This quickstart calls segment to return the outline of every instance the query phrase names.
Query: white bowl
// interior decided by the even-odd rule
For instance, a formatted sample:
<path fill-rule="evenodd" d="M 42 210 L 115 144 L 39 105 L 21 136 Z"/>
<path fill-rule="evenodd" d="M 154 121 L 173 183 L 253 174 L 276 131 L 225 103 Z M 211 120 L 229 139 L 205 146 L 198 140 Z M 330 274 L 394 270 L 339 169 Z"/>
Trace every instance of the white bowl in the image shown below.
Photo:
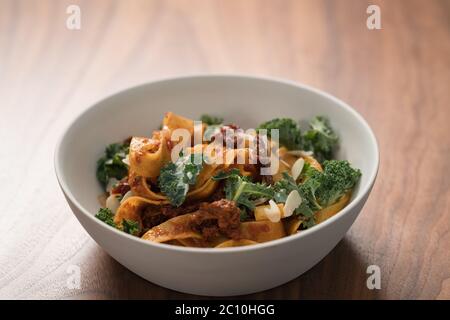
<path fill-rule="evenodd" d="M 367 199 L 376 177 L 379 161 L 378 146 L 372 131 L 364 119 L 344 102 L 316 89 L 286 81 L 253 77 L 212 75 L 184 77 L 153 82 L 126 90 L 100 101 L 77 117 L 64 133 L 56 149 L 55 158 L 55 169 L 60 186 L 72 210 L 82 225 L 97 243 L 121 264 L 142 277 L 161 286 L 182 292 L 201 295 L 224 296 L 247 294 L 272 288 L 294 279 L 312 267 L 328 254 L 344 236 L 358 215 Z M 97 159 L 101 156 L 106 145 L 133 135 L 150 135 L 159 125 L 166 110 L 196 119 L 203 113 L 219 115 L 246 128 L 276 117 L 290 117 L 303 121 L 317 115 L 327 115 L 340 137 L 341 147 L 337 157 L 349 160 L 353 166 L 362 170 L 362 177 L 350 203 L 342 211 L 326 221 L 308 230 L 277 240 L 252 246 L 218 249 L 187 248 L 149 242 L 114 229 L 94 217 L 99 208 L 97 197 L 102 191 L 95 175 Z"/>

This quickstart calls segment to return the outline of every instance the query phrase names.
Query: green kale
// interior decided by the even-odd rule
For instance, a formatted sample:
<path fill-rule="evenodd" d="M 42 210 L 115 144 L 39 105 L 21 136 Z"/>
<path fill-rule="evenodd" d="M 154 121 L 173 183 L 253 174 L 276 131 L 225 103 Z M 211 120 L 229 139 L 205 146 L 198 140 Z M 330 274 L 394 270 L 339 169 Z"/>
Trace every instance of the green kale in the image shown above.
<path fill-rule="evenodd" d="M 309 162 L 305 162 L 303 166 L 302 170 L 299 177 L 297 179 L 301 181 L 305 181 L 311 170 L 315 170 L 314 169 Z"/>
<path fill-rule="evenodd" d="M 276 182 L 273 187 L 274 189 L 274 201 L 278 203 L 285 203 L 288 195 L 294 190 L 298 190 L 298 186 L 292 177 L 286 172 L 282 172 L 283 179 Z"/>
<path fill-rule="evenodd" d="M 338 137 L 333 130 L 330 125 L 329 120 L 325 117 L 321 116 L 317 116 L 310 121 L 309 125 L 310 129 L 304 133 L 303 138 L 303 150 L 309 150 L 314 152 L 314 157 L 321 163 L 325 160 L 332 159 L 334 151 L 338 143 Z"/>
<path fill-rule="evenodd" d="M 212 178 L 215 180 L 225 180 L 225 185 L 224 189 L 226 198 L 235 202 L 241 209 L 241 217 L 246 217 L 246 209 L 253 210 L 255 206 L 253 201 L 260 198 L 264 198 L 271 199 L 274 195 L 273 189 L 268 185 L 261 183 L 254 183 L 247 177 L 241 175 L 238 169 L 235 168 L 228 171 L 222 171 Z"/>
<path fill-rule="evenodd" d="M 305 183 L 301 184 L 297 184 L 291 176 L 287 172 L 283 172 L 283 179 L 277 182 L 273 187 L 275 191 L 274 198 L 275 202 L 280 203 L 285 203 L 288 195 L 293 191 L 297 191 L 302 199 L 300 206 L 296 209 L 294 213 L 298 215 L 302 215 L 304 218 L 304 223 L 310 226 L 314 225 L 314 212 L 315 212 L 321 209 L 321 207 L 318 203 L 316 196 L 316 191 L 318 187 L 318 183 L 314 180 L 308 179 Z"/>
<path fill-rule="evenodd" d="M 290 150 L 298 150 L 302 148 L 302 135 L 298 125 L 294 120 L 287 118 L 277 118 L 263 123 L 258 126 L 258 131 L 261 129 L 267 129 L 267 136 L 270 137 L 271 135 L 270 129 L 279 129 L 279 141 L 280 145 L 284 146 Z"/>
<path fill-rule="evenodd" d="M 223 123 L 223 118 L 218 117 L 210 115 L 205 114 L 203 115 L 202 115 L 200 119 L 201 121 L 209 126 L 214 125 L 218 125 Z"/>
<path fill-rule="evenodd" d="M 200 156 L 195 154 L 189 155 L 181 155 L 175 163 L 171 162 L 167 164 L 161 169 L 159 178 L 158 179 L 159 187 L 162 193 L 166 195 L 173 206 L 179 207 L 185 200 L 190 185 L 195 185 L 197 177 L 203 165 L 202 161 L 195 161 L 196 156 Z M 199 162 L 199 164 L 195 163 Z"/>
<path fill-rule="evenodd" d="M 100 208 L 98 212 L 95 216 L 97 218 L 107 224 L 113 227 L 130 234 L 133 235 L 138 235 L 140 231 L 139 224 L 138 222 L 131 220 L 126 219 L 122 220 L 122 221 L 121 225 L 117 225 L 114 221 L 114 214 L 110 209 L 106 208 Z"/>
<path fill-rule="evenodd" d="M 95 216 L 97 218 L 107 224 L 113 227 L 116 227 L 116 225 L 114 222 L 114 215 L 109 208 L 100 208 L 98 212 Z"/>
<path fill-rule="evenodd" d="M 354 187 L 361 177 L 361 173 L 359 169 L 355 169 L 351 167 L 348 161 L 344 160 L 328 160 L 323 162 L 323 172 L 316 171 L 310 175 L 306 182 L 310 180 L 317 180 L 320 185 L 317 189 L 317 193 L 320 204 L 324 207 L 331 205 L 336 202 L 346 193 Z"/>
<path fill-rule="evenodd" d="M 347 192 L 353 188 L 361 176 L 361 172 L 357 169 L 353 169 L 347 161 L 339 160 L 332 160 L 330 161 L 325 161 L 323 165 L 325 171 L 321 172 L 310 166 L 305 166 L 301 173 L 302 183 L 298 184 L 287 172 L 283 172 L 283 179 L 277 182 L 273 186 L 269 186 L 259 183 L 254 183 L 247 177 L 241 176 L 238 169 L 233 169 L 229 171 L 220 171 L 212 180 L 225 180 L 225 195 L 227 199 L 235 201 L 241 210 L 241 219 L 246 219 L 248 212 L 254 210 L 255 206 L 253 201 L 260 198 L 272 199 L 278 203 L 285 203 L 288 196 L 294 190 L 298 192 L 302 200 L 301 204 L 296 209 L 294 214 L 302 216 L 303 226 L 309 228 L 315 224 L 314 213 L 336 202 Z"/>
<path fill-rule="evenodd" d="M 123 219 L 125 220 L 122 220 L 122 230 L 127 233 L 133 235 L 138 235 L 140 231 L 139 224 L 137 221 L 127 219 Z"/>
<path fill-rule="evenodd" d="M 308 219 L 314 219 L 314 213 L 323 208 L 319 203 L 317 195 L 317 190 L 320 186 L 319 180 L 311 179 L 307 179 L 305 182 L 299 185 L 299 193 L 302 199 L 301 205 L 297 208 L 296 213 L 301 214 Z M 311 169 L 314 170 L 316 169 Z"/>
<path fill-rule="evenodd" d="M 115 178 L 119 180 L 128 175 L 128 167 L 123 161 L 128 153 L 129 151 L 129 144 L 121 143 L 115 143 L 109 145 L 106 147 L 104 156 L 100 158 L 97 162 L 97 168 L 96 175 L 99 182 L 105 187 L 111 178 Z"/>
<path fill-rule="evenodd" d="M 263 129 L 267 129 L 267 134 L 269 138 L 271 135 L 270 129 L 279 129 L 279 144 L 290 150 L 304 150 L 313 151 L 316 159 L 320 162 L 331 159 L 338 143 L 338 137 L 331 127 L 327 118 L 322 116 L 317 116 L 310 121 L 309 126 L 309 130 L 302 134 L 300 128 L 294 120 L 287 118 L 277 118 L 263 123 L 259 125 L 258 130 Z"/>
<path fill-rule="evenodd" d="M 250 220 L 251 217 L 250 216 L 246 208 L 245 207 L 241 207 L 243 208 L 240 208 L 240 221 L 245 221 Z"/>
<path fill-rule="evenodd" d="M 361 175 L 360 170 L 352 168 L 347 160 L 326 160 L 323 165 L 324 171 L 320 172 L 312 167 L 308 167 L 301 172 L 304 176 L 304 183 L 297 184 L 287 172 L 283 172 L 283 179 L 277 182 L 274 186 L 275 193 L 273 198 L 277 202 L 285 202 L 287 197 L 291 191 L 297 190 L 302 198 L 302 204 L 295 210 L 295 214 L 300 214 L 306 218 L 304 225 L 307 227 L 313 225 L 314 213 L 337 202 L 343 195 L 353 188 L 358 181 Z"/>

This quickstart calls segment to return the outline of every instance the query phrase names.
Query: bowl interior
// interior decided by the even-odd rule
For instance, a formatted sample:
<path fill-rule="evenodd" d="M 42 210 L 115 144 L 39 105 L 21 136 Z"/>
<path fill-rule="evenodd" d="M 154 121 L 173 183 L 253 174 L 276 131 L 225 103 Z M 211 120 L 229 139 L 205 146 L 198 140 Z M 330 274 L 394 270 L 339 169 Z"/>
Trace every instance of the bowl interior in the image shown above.
<path fill-rule="evenodd" d="M 134 135 L 151 136 L 153 130 L 158 128 L 165 112 L 171 111 L 196 120 L 205 113 L 221 116 L 228 122 L 239 124 L 242 128 L 253 128 L 262 122 L 277 117 L 290 117 L 297 120 L 306 120 L 316 115 L 327 115 L 340 137 L 340 147 L 337 158 L 347 159 L 363 173 L 359 187 L 353 195 L 355 197 L 372 183 L 377 171 L 378 159 L 378 151 L 375 139 L 369 127 L 359 115 L 339 100 L 313 89 L 285 82 L 256 78 L 228 76 L 201 76 L 173 79 L 147 84 L 121 92 L 98 103 L 79 116 L 72 124 L 63 137 L 56 152 L 56 164 L 59 178 L 65 188 L 82 207 L 93 215 L 97 212 L 99 205 L 97 197 L 103 192 L 95 176 L 97 158 L 101 156 L 106 145 Z"/>

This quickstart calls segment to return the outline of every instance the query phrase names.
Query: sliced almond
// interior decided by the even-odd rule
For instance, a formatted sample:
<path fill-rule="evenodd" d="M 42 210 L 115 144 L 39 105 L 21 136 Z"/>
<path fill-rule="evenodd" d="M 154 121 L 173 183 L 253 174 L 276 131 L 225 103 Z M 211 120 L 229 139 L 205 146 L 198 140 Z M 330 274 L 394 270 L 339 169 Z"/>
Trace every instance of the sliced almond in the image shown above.
<path fill-rule="evenodd" d="M 111 212 L 115 214 L 120 205 L 120 202 L 117 195 L 115 194 L 111 194 L 106 200 L 106 208 L 107 208 L 112 211 Z"/>
<path fill-rule="evenodd" d="M 296 160 L 291 169 L 292 177 L 293 175 L 294 180 L 297 180 L 301 173 L 303 169 L 305 162 L 303 158 L 300 158 Z"/>
<path fill-rule="evenodd" d="M 289 193 L 289 194 L 286 200 L 284 208 L 284 212 L 283 217 L 288 217 L 292 215 L 295 210 L 302 202 L 302 200 L 298 191 L 294 190 Z"/>
<path fill-rule="evenodd" d="M 122 158 L 122 162 L 126 164 L 128 166 L 130 166 L 129 155 L 127 154 L 123 160 Z"/>
<path fill-rule="evenodd" d="M 265 208 L 264 211 L 268 219 L 272 222 L 279 222 L 281 218 L 281 213 L 279 208 L 275 202 L 276 201 L 270 200 L 269 203 L 270 207 L 269 208 Z"/>
<path fill-rule="evenodd" d="M 257 205 L 254 210 L 254 216 L 256 221 L 261 221 L 266 220 L 268 219 L 265 212 L 266 209 L 270 209 L 270 204 L 266 204 L 262 205 Z M 281 217 L 282 219 L 283 217 L 283 213 L 284 203 L 278 203 L 277 205 L 280 211 Z M 266 203 L 268 201 L 267 199 Z"/>
<path fill-rule="evenodd" d="M 286 153 L 291 155 L 304 157 L 305 156 L 312 156 L 313 154 L 313 152 L 312 151 L 298 150 L 291 150 L 287 151 L 288 152 Z"/>
<path fill-rule="evenodd" d="M 125 194 L 121 200 L 120 203 L 122 203 L 130 197 L 134 196 L 134 194 L 131 190 L 126 193 Z"/>

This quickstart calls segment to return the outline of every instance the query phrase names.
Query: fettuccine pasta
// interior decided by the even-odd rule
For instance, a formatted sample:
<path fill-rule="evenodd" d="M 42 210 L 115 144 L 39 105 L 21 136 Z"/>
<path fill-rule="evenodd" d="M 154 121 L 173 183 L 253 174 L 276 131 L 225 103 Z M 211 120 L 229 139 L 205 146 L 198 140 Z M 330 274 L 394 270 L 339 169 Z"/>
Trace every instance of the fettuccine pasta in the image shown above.
<path fill-rule="evenodd" d="M 289 118 L 274 119 L 259 125 L 256 129 L 244 130 L 234 124 L 226 124 L 219 117 L 203 116 L 200 122 L 167 111 L 160 127 L 147 137 L 138 136 L 129 138 L 123 142 L 109 145 L 97 165 L 97 176 L 105 190 L 101 207 L 96 217 L 113 227 L 151 242 L 180 246 L 221 249 L 242 246 L 250 246 L 296 234 L 323 222 L 339 212 L 351 201 L 351 194 L 361 175 L 360 171 L 351 167 L 346 160 L 332 160 L 339 139 L 326 118 L 317 116 L 310 122 L 310 127 L 303 131 L 296 122 Z"/>

